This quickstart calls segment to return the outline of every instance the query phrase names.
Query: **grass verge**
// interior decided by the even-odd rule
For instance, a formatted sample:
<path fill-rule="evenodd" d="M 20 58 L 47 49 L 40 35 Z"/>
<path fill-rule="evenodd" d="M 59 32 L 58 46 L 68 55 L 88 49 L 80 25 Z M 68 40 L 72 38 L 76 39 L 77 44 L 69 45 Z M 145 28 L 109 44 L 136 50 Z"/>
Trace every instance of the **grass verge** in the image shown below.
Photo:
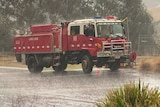
<path fill-rule="evenodd" d="M 156 72 L 160 72 L 160 57 L 152 57 L 144 59 L 143 59 L 140 64 L 139 66 L 139 70 L 142 71 L 149 71 Z"/>
<path fill-rule="evenodd" d="M 139 80 L 139 82 L 137 85 L 135 82 L 131 82 L 128 84 L 126 84 L 122 87 L 116 89 L 110 90 L 106 97 L 101 103 L 97 103 L 97 107 L 160 107 L 160 93 L 158 89 L 156 88 L 149 88 L 149 85 L 144 85 L 144 83 L 142 84 Z"/>

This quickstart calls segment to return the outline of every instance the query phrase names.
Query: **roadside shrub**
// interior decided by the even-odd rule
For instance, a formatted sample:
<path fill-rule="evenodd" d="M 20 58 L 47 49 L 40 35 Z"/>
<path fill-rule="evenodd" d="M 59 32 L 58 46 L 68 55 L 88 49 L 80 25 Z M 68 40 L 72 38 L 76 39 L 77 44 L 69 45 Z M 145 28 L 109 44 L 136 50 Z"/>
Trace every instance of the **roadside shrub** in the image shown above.
<path fill-rule="evenodd" d="M 142 61 L 139 68 L 141 71 L 147 71 L 160 72 L 160 58 L 158 57 L 153 58 L 147 59 Z"/>
<path fill-rule="evenodd" d="M 102 101 L 100 102 L 102 103 L 97 103 L 97 107 L 160 107 L 160 93 L 157 88 L 151 88 L 147 87 L 150 85 L 144 85 L 144 82 L 142 85 L 140 81 L 138 82 L 140 83 L 136 84 L 133 82 L 128 83 L 130 84 L 125 84 L 124 87 L 119 87 L 121 88 L 114 89 L 110 91 L 109 92 L 106 96 L 106 98 Z"/>
<path fill-rule="evenodd" d="M 149 71 L 153 68 L 151 68 L 151 63 L 148 61 L 142 61 L 142 63 L 140 65 L 140 70 L 142 71 L 146 70 L 144 71 Z"/>

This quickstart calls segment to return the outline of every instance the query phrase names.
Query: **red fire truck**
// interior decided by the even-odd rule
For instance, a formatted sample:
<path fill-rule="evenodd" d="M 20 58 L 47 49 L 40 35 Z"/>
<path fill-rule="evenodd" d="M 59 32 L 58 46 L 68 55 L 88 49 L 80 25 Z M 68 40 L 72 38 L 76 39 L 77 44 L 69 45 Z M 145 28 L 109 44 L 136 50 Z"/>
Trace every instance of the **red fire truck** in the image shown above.
<path fill-rule="evenodd" d="M 104 66 L 109 67 L 112 72 L 119 69 L 121 63 L 129 63 L 135 61 L 136 55 L 132 53 L 131 42 L 127 41 L 127 38 L 124 29 L 123 23 L 121 20 L 117 20 L 114 16 L 110 16 L 106 18 L 99 18 L 101 17 L 91 19 L 87 19 L 77 20 L 70 22 L 66 22 L 59 24 L 42 25 L 32 26 L 30 28 L 31 33 L 17 36 L 14 39 L 14 49 L 16 58 L 18 62 L 24 62 L 28 66 L 28 70 L 33 73 L 37 73 L 42 71 L 44 67 L 52 67 L 54 71 L 58 72 L 66 70 L 67 64 L 82 64 L 82 68 L 84 73 L 91 73 L 94 66 L 100 67 Z"/>

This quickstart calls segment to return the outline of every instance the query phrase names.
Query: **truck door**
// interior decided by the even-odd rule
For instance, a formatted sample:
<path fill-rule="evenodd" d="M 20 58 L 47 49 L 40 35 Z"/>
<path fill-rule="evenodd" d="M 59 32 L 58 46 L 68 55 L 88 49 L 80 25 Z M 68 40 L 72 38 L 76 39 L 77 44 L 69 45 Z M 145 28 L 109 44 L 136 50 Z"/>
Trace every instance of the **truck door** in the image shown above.
<path fill-rule="evenodd" d="M 69 30 L 70 30 L 70 34 L 68 36 L 68 50 L 72 51 L 76 50 L 80 50 L 80 43 L 79 45 L 80 41 L 79 37 L 80 35 L 80 26 L 71 26 Z"/>
<path fill-rule="evenodd" d="M 85 25 L 83 26 L 84 36 L 82 40 L 83 45 L 82 43 L 83 48 L 82 46 L 83 49 L 91 50 L 95 49 L 96 38 L 95 37 L 95 28 L 93 24 L 87 24 L 89 25 Z"/>
<path fill-rule="evenodd" d="M 87 50 L 90 49 L 95 49 L 95 41 L 96 43 L 95 38 L 95 31 L 94 26 L 92 23 L 91 25 L 87 26 L 89 25 L 85 25 L 77 26 L 79 25 L 74 26 L 70 26 L 70 34 L 68 36 L 68 50 L 73 51 L 85 49 Z"/>

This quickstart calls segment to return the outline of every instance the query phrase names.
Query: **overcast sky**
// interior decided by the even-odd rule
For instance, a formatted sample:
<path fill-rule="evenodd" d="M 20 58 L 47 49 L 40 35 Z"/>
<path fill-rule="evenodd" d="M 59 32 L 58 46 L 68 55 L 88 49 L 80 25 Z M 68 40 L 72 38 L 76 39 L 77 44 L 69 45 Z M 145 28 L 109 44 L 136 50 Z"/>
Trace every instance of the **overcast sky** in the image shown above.
<path fill-rule="evenodd" d="M 159 6 L 160 8 L 160 0 L 143 0 L 144 4 L 149 8 L 158 7 Z"/>

